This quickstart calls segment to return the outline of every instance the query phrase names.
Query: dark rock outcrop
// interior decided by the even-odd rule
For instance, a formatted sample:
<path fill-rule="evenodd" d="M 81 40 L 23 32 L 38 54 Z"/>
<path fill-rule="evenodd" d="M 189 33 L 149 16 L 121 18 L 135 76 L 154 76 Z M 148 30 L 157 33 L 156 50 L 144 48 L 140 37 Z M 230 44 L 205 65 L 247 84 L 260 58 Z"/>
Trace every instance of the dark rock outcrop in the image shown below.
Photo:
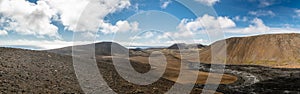
<path fill-rule="evenodd" d="M 189 44 L 181 43 L 177 43 L 179 44 L 174 44 L 167 48 L 170 49 L 195 49 L 207 47 L 205 45 L 199 44 Z"/>

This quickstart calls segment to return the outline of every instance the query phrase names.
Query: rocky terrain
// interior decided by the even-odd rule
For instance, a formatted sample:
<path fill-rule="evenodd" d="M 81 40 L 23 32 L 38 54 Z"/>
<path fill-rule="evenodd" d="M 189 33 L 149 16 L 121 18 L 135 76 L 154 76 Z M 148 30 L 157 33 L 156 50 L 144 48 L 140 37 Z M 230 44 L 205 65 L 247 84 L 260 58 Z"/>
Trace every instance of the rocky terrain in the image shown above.
<path fill-rule="evenodd" d="M 0 62 L 0 91 L 2 94 L 21 93 L 29 94 L 36 93 L 50 93 L 54 94 L 61 93 L 83 93 L 77 80 L 72 63 L 72 57 L 67 55 L 61 55 L 53 53 L 42 51 L 38 51 L 26 50 L 10 48 L 0 48 L 1 55 Z M 119 76 L 114 67 L 111 60 L 112 59 L 98 58 L 97 59 L 99 70 L 108 85 L 117 93 L 124 94 L 138 94 L 142 93 L 151 94 L 155 93 L 157 94 L 161 94 L 169 90 L 174 83 L 173 81 L 163 78 L 152 84 L 148 85 L 137 85 L 130 83 Z M 131 63 L 136 70 L 141 73 L 149 71 L 149 66 L 145 64 L 137 62 L 132 61 Z M 192 93 L 199 93 L 203 91 L 199 88 L 194 88 Z M 130 76 L 135 76 L 134 74 Z"/>
<path fill-rule="evenodd" d="M 300 40 L 300 34 L 277 34 L 275 35 L 263 35 L 240 38 L 231 38 L 226 40 L 227 44 L 227 63 L 213 66 L 225 66 L 225 70 L 211 68 L 210 59 L 210 46 L 204 47 L 197 45 L 191 50 L 190 45 L 182 44 L 175 44 L 167 48 L 145 49 L 133 49 L 129 50 L 119 44 L 110 42 L 106 42 L 84 45 L 73 47 L 75 52 L 86 54 L 86 50 L 95 50 L 95 57 L 87 57 L 97 62 L 97 66 L 105 81 L 99 83 L 106 83 L 114 92 L 122 94 L 161 94 L 167 92 L 176 82 L 182 85 L 188 84 L 196 84 L 191 93 L 199 94 L 204 87 L 209 75 L 214 77 L 223 73 L 216 93 L 235 94 L 242 94 L 246 93 L 263 94 L 277 93 L 284 94 L 300 94 L 300 70 L 298 64 L 299 53 L 300 44 L 296 42 Z M 59 49 L 55 49 L 46 51 L 38 51 L 9 48 L 0 48 L 0 93 L 8 94 L 13 93 L 50 93 L 54 94 L 61 93 L 83 93 L 76 76 L 72 60 L 72 46 Z M 121 59 L 128 60 L 135 70 L 141 73 L 145 73 L 154 68 L 158 68 L 162 66 L 150 66 L 149 57 L 155 51 L 162 52 L 166 58 L 167 64 L 166 70 L 161 78 L 154 83 L 147 85 L 137 85 L 129 82 L 120 76 L 116 70 L 111 57 L 116 57 Z M 177 81 L 181 67 L 189 71 L 184 75 L 191 74 L 199 75 L 195 83 L 191 83 L 188 81 Z M 127 72 L 128 67 L 123 66 L 122 62 L 116 65 L 123 69 Z M 129 54 L 129 58 L 120 57 L 119 55 L 125 53 Z M 128 76 L 133 77 L 139 77 L 128 72 Z M 214 83 L 207 83 L 208 86 L 212 86 L 217 85 Z M 195 58 L 200 53 L 200 61 Z M 184 48 L 185 50 L 179 51 L 178 48 Z M 141 77 L 147 79 L 152 77 Z M 96 49 L 89 49 L 94 46 Z M 177 91 L 183 91 L 179 89 Z"/>
<path fill-rule="evenodd" d="M 43 52 L 37 51 L 24 50 L 8 48 L 0 48 L 0 94 L 7 94 L 26 93 L 24 94 L 41 93 L 81 93 L 82 91 L 77 81 L 74 71 L 72 63 L 72 58 L 69 56 L 64 56 L 52 53 Z"/>

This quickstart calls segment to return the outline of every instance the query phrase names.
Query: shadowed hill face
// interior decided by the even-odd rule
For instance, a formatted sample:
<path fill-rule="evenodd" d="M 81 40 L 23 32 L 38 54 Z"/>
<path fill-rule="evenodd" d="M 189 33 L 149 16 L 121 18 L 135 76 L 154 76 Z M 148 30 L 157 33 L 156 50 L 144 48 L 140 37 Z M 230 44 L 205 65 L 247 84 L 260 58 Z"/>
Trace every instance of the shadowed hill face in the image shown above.
<path fill-rule="evenodd" d="M 117 43 L 111 42 L 102 42 L 98 43 L 85 45 L 73 46 L 75 52 L 76 51 L 77 53 L 88 54 L 90 53 L 87 53 L 92 51 L 89 51 L 94 49 L 89 49 L 95 47 L 95 54 L 97 55 L 101 55 L 108 56 L 120 54 L 126 54 L 128 53 L 128 49 L 124 47 Z M 48 50 L 48 52 L 52 52 L 60 54 L 69 55 L 73 54 L 72 53 L 72 47 L 67 47 L 63 48 L 50 50 Z"/>
<path fill-rule="evenodd" d="M 203 48 L 207 46 L 200 44 L 189 44 L 181 43 L 177 43 L 179 44 L 174 44 L 167 48 L 170 49 L 180 49 L 178 48 L 182 49 L 186 49 L 199 48 Z"/>
<path fill-rule="evenodd" d="M 103 42 L 99 43 L 96 43 L 95 46 L 95 54 L 98 55 L 104 55 L 109 56 L 119 54 L 126 54 L 128 53 L 128 49 L 124 47 L 117 43 L 109 42 Z"/>
<path fill-rule="evenodd" d="M 183 43 L 178 43 L 180 44 L 174 44 L 167 48 L 170 49 L 186 49 L 186 47 L 187 45 Z"/>
<path fill-rule="evenodd" d="M 258 65 L 273 66 L 277 66 L 296 65 L 300 64 L 300 34 L 270 34 L 268 35 L 263 35 L 247 37 L 236 38 L 232 38 L 226 39 L 227 47 L 227 64 L 253 64 Z M 206 62 L 207 63 L 211 61 L 211 52 L 210 47 L 212 46 L 209 46 L 201 52 L 200 53 L 200 57 L 202 62 Z M 214 46 L 219 48 L 220 49 L 224 49 L 224 45 L 223 44 L 221 48 L 220 44 L 219 46 Z M 211 45 L 218 45 L 218 42 L 215 43 Z"/>

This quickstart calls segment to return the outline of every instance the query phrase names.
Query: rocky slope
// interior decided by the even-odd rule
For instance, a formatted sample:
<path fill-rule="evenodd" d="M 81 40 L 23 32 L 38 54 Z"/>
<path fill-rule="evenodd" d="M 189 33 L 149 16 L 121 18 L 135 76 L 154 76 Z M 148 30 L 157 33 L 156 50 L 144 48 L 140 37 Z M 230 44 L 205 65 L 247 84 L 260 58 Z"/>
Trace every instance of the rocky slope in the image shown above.
<path fill-rule="evenodd" d="M 72 58 L 68 56 L 63 56 L 51 53 L 36 51 L 24 50 L 8 48 L 0 48 L 0 94 L 12 94 L 23 93 L 27 94 L 40 93 L 50 93 L 54 94 L 61 93 L 81 93 L 82 91 L 77 81 L 76 76 L 73 69 L 72 62 Z"/>
<path fill-rule="evenodd" d="M 86 50 L 95 50 L 95 54 L 97 55 L 101 55 L 108 56 L 120 54 L 128 53 L 128 49 L 124 47 L 117 43 L 111 42 L 101 42 L 99 43 L 83 45 L 74 46 L 74 51 L 81 52 L 79 53 L 84 53 L 91 52 Z M 73 54 L 72 53 L 72 46 L 71 46 L 69 47 L 68 47 L 57 49 L 48 50 L 48 52 L 52 52 L 60 54 L 69 55 Z M 91 48 L 96 48 L 94 49 L 89 49 Z"/>
<path fill-rule="evenodd" d="M 81 89 L 75 74 L 74 68 L 72 64 L 72 57 L 67 55 L 63 55 L 41 51 L 24 50 L 20 49 L 8 48 L 0 48 L 0 94 L 63 94 L 81 94 L 85 93 Z M 97 64 L 100 72 L 105 80 L 105 83 L 107 83 L 113 91 L 119 94 L 162 94 L 169 90 L 173 86 L 174 82 L 167 79 L 161 78 L 156 82 L 152 84 L 148 85 L 137 85 L 129 82 L 122 78 L 116 71 L 111 59 L 96 58 Z M 134 68 L 139 72 L 146 72 L 150 69 L 149 66 L 142 63 L 136 62 L 131 62 Z M 194 88 L 191 94 L 198 94 L 201 92 L 201 88 Z M 128 75 L 134 77 L 137 75 L 132 75 Z"/>
<path fill-rule="evenodd" d="M 296 65 L 300 65 L 300 34 L 290 33 L 292 34 L 276 34 L 262 35 L 246 37 L 239 37 L 226 39 L 227 47 L 227 54 L 226 63 L 229 64 L 252 64 L 256 65 L 273 66 L 281 66 Z M 210 46 L 200 52 L 200 60 L 203 62 L 209 63 L 211 60 L 211 51 Z M 225 49 L 224 45 L 218 45 L 219 41 L 217 42 L 212 44 L 212 45 L 216 45 L 219 49 Z"/>

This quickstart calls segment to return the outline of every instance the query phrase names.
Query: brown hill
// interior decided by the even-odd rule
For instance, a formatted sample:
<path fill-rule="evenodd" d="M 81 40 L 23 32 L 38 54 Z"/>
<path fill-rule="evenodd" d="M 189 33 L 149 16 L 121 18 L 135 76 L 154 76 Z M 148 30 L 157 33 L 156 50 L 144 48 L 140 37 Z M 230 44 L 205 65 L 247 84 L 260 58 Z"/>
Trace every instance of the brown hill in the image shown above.
<path fill-rule="evenodd" d="M 289 66 L 300 65 L 300 34 L 290 33 L 292 34 L 274 34 L 262 35 L 246 37 L 238 37 L 226 39 L 227 47 L 227 54 L 226 63 L 229 64 L 252 64 L 256 65 L 273 66 Z M 200 52 L 200 58 L 201 62 L 204 62 L 209 63 L 211 60 L 211 46 L 209 46 Z M 211 45 L 216 45 L 219 49 L 225 49 L 224 45 L 220 45 L 221 40 L 216 42 Z"/>
<path fill-rule="evenodd" d="M 99 43 L 83 45 L 74 46 L 74 48 L 75 48 L 77 52 L 84 53 L 86 53 L 91 52 L 86 50 L 91 50 L 93 49 L 89 49 L 95 47 L 95 54 L 98 55 L 110 56 L 112 55 L 123 54 L 128 52 L 128 49 L 117 43 L 111 42 L 101 42 Z M 57 54 L 71 55 L 72 53 L 72 46 L 68 47 L 57 49 L 48 50 L 48 52 L 59 53 Z"/>

